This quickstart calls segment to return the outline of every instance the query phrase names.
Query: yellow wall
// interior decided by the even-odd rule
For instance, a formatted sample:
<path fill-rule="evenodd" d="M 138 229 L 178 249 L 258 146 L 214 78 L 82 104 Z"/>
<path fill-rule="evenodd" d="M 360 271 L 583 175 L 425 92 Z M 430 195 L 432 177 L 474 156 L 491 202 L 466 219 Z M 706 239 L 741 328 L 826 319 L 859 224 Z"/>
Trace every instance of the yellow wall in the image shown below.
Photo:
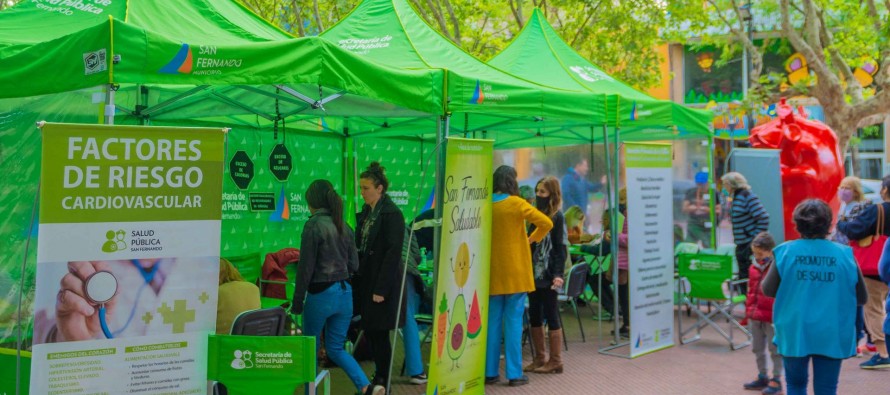
<path fill-rule="evenodd" d="M 647 90 L 647 93 L 657 99 L 666 100 L 671 100 L 671 94 L 670 90 L 671 86 L 671 74 L 669 56 L 669 48 L 668 44 L 662 44 L 655 48 L 658 54 L 660 62 L 658 67 L 661 82 L 656 86 Z"/>

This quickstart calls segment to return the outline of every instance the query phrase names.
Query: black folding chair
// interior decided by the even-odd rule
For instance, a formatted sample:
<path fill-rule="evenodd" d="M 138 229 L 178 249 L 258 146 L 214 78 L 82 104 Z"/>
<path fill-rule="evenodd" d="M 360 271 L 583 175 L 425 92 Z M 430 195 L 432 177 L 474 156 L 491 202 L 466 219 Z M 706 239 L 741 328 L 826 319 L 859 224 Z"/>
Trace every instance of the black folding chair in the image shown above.
<path fill-rule="evenodd" d="M 561 292 L 558 296 L 559 302 L 568 302 L 572 307 L 575 315 L 578 322 L 583 342 L 587 342 L 577 305 L 576 300 L 583 292 L 587 284 L 587 276 L 591 267 L 585 263 L 575 265 L 571 268 L 567 279 Z"/>
<path fill-rule="evenodd" d="M 268 308 L 246 311 L 239 314 L 235 319 L 232 326 L 230 334 L 235 335 L 262 336 L 282 336 L 286 334 L 286 329 L 287 313 L 282 307 L 272 307 Z"/>

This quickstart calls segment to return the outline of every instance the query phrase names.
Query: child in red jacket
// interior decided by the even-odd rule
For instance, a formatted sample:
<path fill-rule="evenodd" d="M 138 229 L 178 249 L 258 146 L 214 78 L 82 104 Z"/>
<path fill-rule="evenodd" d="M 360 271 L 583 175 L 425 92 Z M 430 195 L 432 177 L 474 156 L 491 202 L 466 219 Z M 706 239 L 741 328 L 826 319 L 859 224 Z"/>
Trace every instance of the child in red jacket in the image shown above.
<path fill-rule="evenodd" d="M 765 296 L 761 289 L 760 282 L 766 275 L 774 261 L 773 250 L 776 242 L 768 232 L 762 232 L 753 239 L 751 246 L 755 262 L 749 267 L 749 283 L 746 302 L 746 317 L 749 322 L 753 339 L 753 345 L 752 350 L 756 357 L 756 361 L 759 373 L 756 380 L 744 384 L 744 388 L 748 390 L 758 390 L 767 395 L 783 394 L 781 383 L 782 367 L 782 356 L 778 354 L 776 346 L 773 342 L 774 333 L 773 322 L 773 310 L 774 298 Z M 767 375 L 767 356 L 765 352 L 768 346 L 773 365 L 773 378 L 769 379 Z"/>

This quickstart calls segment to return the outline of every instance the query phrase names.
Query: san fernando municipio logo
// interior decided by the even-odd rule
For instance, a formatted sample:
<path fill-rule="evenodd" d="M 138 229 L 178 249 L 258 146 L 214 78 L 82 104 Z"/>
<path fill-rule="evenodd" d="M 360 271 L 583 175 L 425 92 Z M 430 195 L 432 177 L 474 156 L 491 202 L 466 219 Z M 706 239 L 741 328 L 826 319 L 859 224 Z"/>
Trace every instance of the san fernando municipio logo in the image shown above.
<path fill-rule="evenodd" d="M 216 75 L 222 74 L 224 69 L 240 69 L 244 60 L 240 58 L 226 58 L 220 57 L 220 51 L 217 46 L 207 45 L 203 45 L 191 46 L 184 42 L 172 59 L 158 70 L 159 73 L 168 74 Z M 192 51 L 194 46 L 195 52 Z"/>
<path fill-rule="evenodd" d="M 191 47 L 187 44 L 183 43 L 181 47 L 173 59 L 159 70 L 160 73 L 171 74 L 189 74 L 192 72 L 193 62 Z"/>

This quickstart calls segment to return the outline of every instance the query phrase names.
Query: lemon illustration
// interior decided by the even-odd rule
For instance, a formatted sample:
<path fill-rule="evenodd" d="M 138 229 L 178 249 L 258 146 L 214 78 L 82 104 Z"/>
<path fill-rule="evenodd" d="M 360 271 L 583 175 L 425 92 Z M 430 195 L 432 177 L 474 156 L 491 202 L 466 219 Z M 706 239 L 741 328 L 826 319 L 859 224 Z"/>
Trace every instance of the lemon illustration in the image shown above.
<path fill-rule="evenodd" d="M 452 269 L 454 273 L 456 285 L 462 289 L 467 282 L 469 275 L 469 270 L 471 266 L 469 250 L 466 243 L 461 243 L 458 249 L 452 265 Z"/>

